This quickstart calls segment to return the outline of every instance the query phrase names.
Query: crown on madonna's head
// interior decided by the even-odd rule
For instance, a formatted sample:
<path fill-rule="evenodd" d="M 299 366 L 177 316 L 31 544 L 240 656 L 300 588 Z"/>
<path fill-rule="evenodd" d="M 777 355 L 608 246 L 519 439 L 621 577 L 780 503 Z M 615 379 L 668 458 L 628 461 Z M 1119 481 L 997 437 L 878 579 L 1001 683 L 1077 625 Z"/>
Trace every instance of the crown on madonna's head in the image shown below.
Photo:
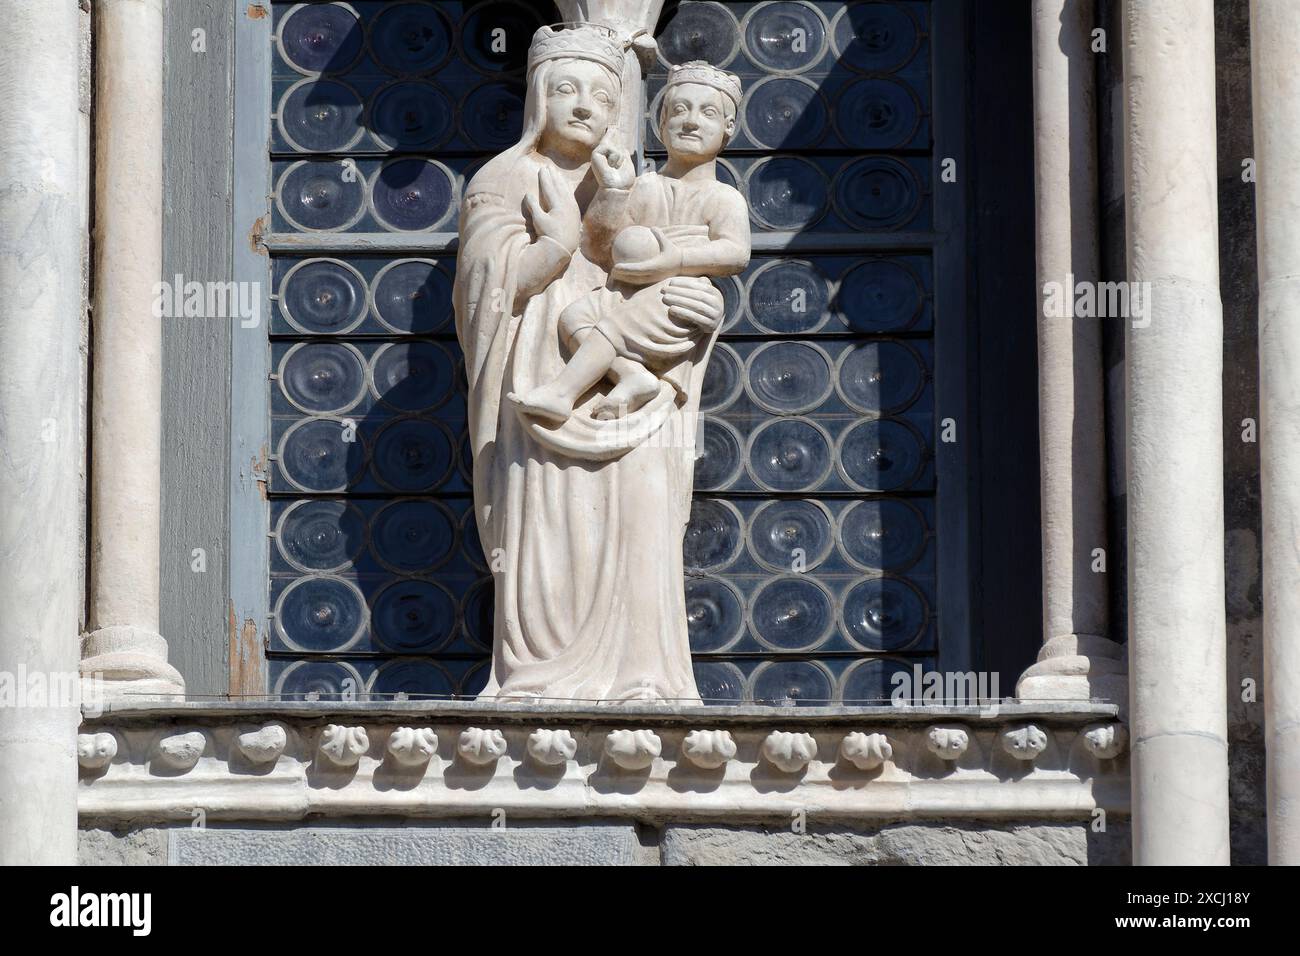
<path fill-rule="evenodd" d="M 670 67 L 666 88 L 676 85 L 688 83 L 701 84 L 715 88 L 731 99 L 734 105 L 738 108 L 742 97 L 741 79 L 735 74 L 720 69 L 702 60 L 696 60 Z"/>
<path fill-rule="evenodd" d="M 577 58 L 590 60 L 605 66 L 617 74 L 621 74 L 626 44 L 612 28 L 590 23 L 561 23 L 540 28 L 535 32 L 530 45 L 528 59 L 529 71 L 542 61 L 560 58 Z"/>

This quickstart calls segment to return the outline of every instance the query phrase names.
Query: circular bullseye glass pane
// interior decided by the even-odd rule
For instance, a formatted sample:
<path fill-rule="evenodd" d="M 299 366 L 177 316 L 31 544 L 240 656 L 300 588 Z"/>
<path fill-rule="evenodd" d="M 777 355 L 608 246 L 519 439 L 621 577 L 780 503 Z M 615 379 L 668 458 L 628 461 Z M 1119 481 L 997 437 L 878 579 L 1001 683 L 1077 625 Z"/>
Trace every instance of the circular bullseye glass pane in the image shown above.
<path fill-rule="evenodd" d="M 904 581 L 894 578 L 871 578 L 858 583 L 845 596 L 843 616 L 844 624 L 850 638 L 867 650 L 880 651 L 902 650 L 914 643 L 920 636 L 926 620 L 925 602 L 920 593 Z"/>
<path fill-rule="evenodd" d="M 452 435 L 444 426 L 431 420 L 419 418 L 404 418 L 385 425 L 375 438 L 372 460 L 377 479 L 394 490 L 411 493 L 431 490 L 446 478 L 452 468 L 454 455 Z"/>
<path fill-rule="evenodd" d="M 684 563 L 688 570 L 701 570 L 722 568 L 735 560 L 743 544 L 742 521 L 734 507 L 723 501 L 697 498 L 692 503 L 691 512 L 683 542 Z"/>
<path fill-rule="evenodd" d="M 763 504 L 750 520 L 749 535 L 749 547 L 755 558 L 768 567 L 783 572 L 810 570 L 816 567 L 828 556 L 833 546 L 834 534 L 832 519 L 825 507 L 808 500 L 777 500 Z"/>
<path fill-rule="evenodd" d="M 741 671 L 734 664 L 718 661 L 701 661 L 693 664 L 693 671 L 697 688 L 702 700 L 706 703 L 716 704 L 739 703 L 745 700 L 745 678 Z"/>
<path fill-rule="evenodd" d="M 333 661 L 300 660 L 291 664 L 282 672 L 275 686 L 275 694 L 288 699 L 302 699 L 315 694 L 322 700 L 343 698 L 354 699 L 362 683 L 359 673 L 348 663 Z"/>
<path fill-rule="evenodd" d="M 288 221 L 300 229 L 311 231 L 335 231 L 349 226 L 359 218 L 364 208 L 364 186 L 360 176 L 340 162 L 318 161 L 301 161 L 290 168 L 281 178 L 277 192 L 278 206 Z"/>
<path fill-rule="evenodd" d="M 365 624 L 365 603 L 356 587 L 338 577 L 309 577 L 297 580 L 284 591 L 277 605 L 277 621 L 285 641 L 297 649 L 315 652 L 336 652 L 346 649 L 357 640 Z"/>
<path fill-rule="evenodd" d="M 927 540 L 924 517 L 912 506 L 899 499 L 870 499 L 855 503 L 841 515 L 841 548 L 850 561 L 865 569 L 877 571 L 901 570 L 913 564 L 920 556 Z"/>
<path fill-rule="evenodd" d="M 754 702 L 762 704 L 776 706 L 825 706 L 830 703 L 833 692 L 833 684 L 830 674 L 822 667 L 811 661 L 782 661 L 765 663 L 759 666 L 751 677 Z"/>
<path fill-rule="evenodd" d="M 433 501 L 405 500 L 386 505 L 374 518 L 371 529 L 371 542 L 376 558 L 391 569 L 403 573 L 417 573 L 430 570 L 447 559 L 452 552 L 456 541 L 456 521 L 445 508 Z"/>
<path fill-rule="evenodd" d="M 362 27 L 354 14 L 343 5 L 332 4 L 304 4 L 286 17 L 279 30 L 279 45 L 285 60 L 296 69 L 305 73 L 331 73 L 346 70 L 357 58 L 363 47 L 364 36 Z"/>
<path fill-rule="evenodd" d="M 401 653 L 434 652 L 451 639 L 456 625 L 456 603 L 446 589 L 430 582 L 406 579 L 386 587 L 375 600 L 371 612 L 371 630 L 373 638 L 388 649 Z"/>
<path fill-rule="evenodd" d="M 913 403 L 921 393 L 926 381 L 926 372 L 917 353 L 906 345 L 893 341 L 873 341 L 852 347 L 842 355 L 839 362 L 838 379 L 840 391 L 846 401 L 860 411 L 873 415 L 898 411 Z"/>
<path fill-rule="evenodd" d="M 334 500 L 309 500 L 296 503 L 284 513 L 279 522 L 276 539 L 280 553 L 290 564 L 302 570 L 321 572 L 331 572 L 344 569 L 353 562 L 365 544 L 365 522 L 355 508 L 345 502 Z"/>
<path fill-rule="evenodd" d="M 430 148 L 441 144 L 450 135 L 453 125 L 454 109 L 447 95 L 429 82 L 398 82 L 388 86 L 374 96 L 369 116 L 370 129 L 389 148 Z"/>
<path fill-rule="evenodd" d="M 349 331 L 364 319 L 367 306 L 364 280 L 356 270 L 346 264 L 331 260 L 311 260 L 294 267 L 285 277 L 280 290 L 281 309 L 289 323 L 299 331 L 317 334 L 336 334 Z"/>
<path fill-rule="evenodd" d="M 376 215 L 391 228 L 404 231 L 429 230 L 441 222 L 450 214 L 455 196 L 455 184 L 447 170 L 439 164 L 424 159 L 402 159 L 385 164 L 378 173 L 372 185 L 372 199 Z"/>
<path fill-rule="evenodd" d="M 779 72 L 800 72 L 816 64 L 824 53 L 827 36 L 827 24 L 812 5 L 794 0 L 780 0 L 755 6 L 747 16 L 742 27 L 746 50 L 755 62 L 767 70 Z"/>
<path fill-rule="evenodd" d="M 295 406 L 307 412 L 322 413 L 342 411 L 355 405 L 363 396 L 365 385 L 365 368 L 360 355 L 352 348 L 341 344 L 326 342 L 322 343 L 306 343 L 295 347 L 284 357 L 279 374 L 279 381 L 284 393 Z"/>
<path fill-rule="evenodd" d="M 701 456 L 695 460 L 694 487 L 700 490 L 718 490 L 727 487 L 740 472 L 743 462 L 743 446 L 740 437 L 731 426 L 717 419 L 706 418 L 703 427 L 702 445 L 698 450 Z"/>
<path fill-rule="evenodd" d="M 731 347 L 720 342 L 715 344 L 710 356 L 702 387 L 700 407 L 702 411 L 719 411 L 732 404 L 739 395 L 743 386 L 743 373 L 741 363 Z"/>
<path fill-rule="evenodd" d="M 461 22 L 460 45 L 462 55 L 473 67 L 484 72 L 494 73 L 523 71 L 527 63 L 527 52 L 534 33 L 545 22 L 538 10 L 522 3 L 495 0 L 476 6 Z"/>
<path fill-rule="evenodd" d="M 745 622 L 743 605 L 739 595 L 732 586 L 716 578 L 688 577 L 686 583 L 686 610 L 690 646 L 693 653 L 703 653 L 721 651 L 735 642 L 743 633 Z"/>
<path fill-rule="evenodd" d="M 440 345 L 428 342 L 399 342 L 388 346 L 378 352 L 372 360 L 374 385 L 378 397 L 388 406 L 404 411 L 417 411 L 431 408 L 444 402 L 452 395 L 455 387 L 455 363 L 449 352 Z"/>
<path fill-rule="evenodd" d="M 382 665 L 372 678 L 370 693 L 387 697 L 404 694 L 411 698 L 438 697 L 447 698 L 455 694 L 455 685 L 447 671 L 433 662 L 425 660 L 395 660 Z"/>
<path fill-rule="evenodd" d="M 386 7 L 375 20 L 370 30 L 371 45 L 375 58 L 387 71 L 406 74 L 421 73 L 435 69 L 450 53 L 451 25 L 434 6 L 423 3 L 402 3 Z"/>
<path fill-rule="evenodd" d="M 917 478 L 925 457 L 925 450 L 917 433 L 899 421 L 887 419 L 861 421 L 849 429 L 841 439 L 840 456 L 841 466 L 847 478 L 861 489 L 871 491 L 889 491 L 905 488 Z"/>
<path fill-rule="evenodd" d="M 717 67 L 725 66 L 734 58 L 739 47 L 739 25 L 730 11 L 717 2 L 700 2 L 680 5 L 657 39 L 659 54 L 668 64 L 679 64 L 694 60 L 705 60 Z"/>
<path fill-rule="evenodd" d="M 819 269 L 807 260 L 783 259 L 766 263 L 755 272 L 749 283 L 747 302 L 753 321 L 763 329 L 778 333 L 802 333 L 816 330 L 825 322 L 830 296 L 827 281 Z"/>
<path fill-rule="evenodd" d="M 764 487 L 776 491 L 796 491 L 810 489 L 820 484 L 830 471 L 832 463 L 831 443 L 825 433 L 809 421 L 798 419 L 777 419 L 764 424 L 751 437 L 747 465 L 755 480 Z"/>
<path fill-rule="evenodd" d="M 279 465 L 286 476 L 295 486 L 307 491 L 322 492 L 345 490 L 355 479 L 364 465 L 365 451 L 360 435 L 342 421 L 324 418 L 313 418 L 294 424 L 281 441 Z"/>
<path fill-rule="evenodd" d="M 852 4 L 838 13 L 832 27 L 835 53 L 840 62 L 863 72 L 891 72 L 906 64 L 917 50 L 918 34 L 915 22 L 905 10 L 893 3 L 863 2 Z"/>
<path fill-rule="evenodd" d="M 889 703 L 900 686 L 893 679 L 894 675 L 900 673 L 911 675 L 911 666 L 900 661 L 883 658 L 869 658 L 852 664 L 846 671 L 841 682 L 841 703 L 848 705 L 868 705 Z"/>
<path fill-rule="evenodd" d="M 830 393 L 833 387 L 831 363 L 824 351 L 815 344 L 789 341 L 764 344 L 751 355 L 748 362 L 747 385 L 751 395 L 760 406 L 776 414 L 794 414 L 817 407 Z"/>
<path fill-rule="evenodd" d="M 462 601 L 462 613 L 464 630 L 467 639 L 470 643 L 483 649 L 490 649 L 493 641 L 494 625 L 494 583 L 491 576 L 483 579 L 470 590 Z"/>
<path fill-rule="evenodd" d="M 915 275 L 903 265 L 887 260 L 870 260 L 853 268 L 842 278 L 838 296 L 838 308 L 846 324 L 855 331 L 867 333 L 905 329 L 910 327 L 921 313 L 923 302 L 923 289 Z"/>
<path fill-rule="evenodd" d="M 920 118 L 920 108 L 915 97 L 908 88 L 893 80 L 881 78 L 868 78 L 854 82 L 841 93 L 836 102 L 835 121 L 841 138 L 850 146 L 866 150 L 883 150 L 905 146 L 916 134 Z"/>
<path fill-rule="evenodd" d="M 762 223 L 773 229 L 792 230 L 807 228 L 823 216 L 827 205 L 827 186 L 825 178 L 819 169 L 808 161 L 796 157 L 778 156 L 761 161 L 750 169 L 746 183 L 751 211 Z"/>
<path fill-rule="evenodd" d="M 744 104 L 744 121 L 750 137 L 758 146 L 770 149 L 794 149 L 810 147 L 818 143 L 825 134 L 829 114 L 825 101 L 815 86 L 804 80 L 796 78 L 771 78 L 760 82 L 750 91 Z"/>
<path fill-rule="evenodd" d="M 809 649 L 821 643 L 832 630 L 835 614 L 832 598 L 828 592 L 811 578 L 792 575 L 771 580 L 762 586 L 751 602 L 750 617 L 754 633 L 762 643 L 775 650 L 790 651 Z"/>
<path fill-rule="evenodd" d="M 376 278 L 374 288 L 375 310 L 381 322 L 394 331 L 402 333 L 422 334 L 436 331 L 446 325 L 451 316 L 452 281 L 445 271 L 432 262 L 424 260 L 403 260 L 385 267 Z"/>
<path fill-rule="evenodd" d="M 462 127 L 467 137 L 476 145 L 484 149 L 497 151 L 507 148 L 518 141 L 522 128 L 524 109 L 524 92 L 518 86 L 501 83 L 487 83 L 472 91 L 464 100 L 461 117 Z"/>
<path fill-rule="evenodd" d="M 836 207 L 846 219 L 864 229 L 891 229 L 903 225 L 915 217 L 921 205 L 920 187 L 912 171 L 900 162 L 884 157 L 870 157 L 853 162 L 836 176 Z"/>
<path fill-rule="evenodd" d="M 299 150 L 311 152 L 324 152 L 345 150 L 355 143 L 362 130 L 362 103 L 356 93 L 346 85 L 335 80 L 305 80 L 291 88 L 281 101 L 278 110 L 280 128 L 285 137 Z"/>

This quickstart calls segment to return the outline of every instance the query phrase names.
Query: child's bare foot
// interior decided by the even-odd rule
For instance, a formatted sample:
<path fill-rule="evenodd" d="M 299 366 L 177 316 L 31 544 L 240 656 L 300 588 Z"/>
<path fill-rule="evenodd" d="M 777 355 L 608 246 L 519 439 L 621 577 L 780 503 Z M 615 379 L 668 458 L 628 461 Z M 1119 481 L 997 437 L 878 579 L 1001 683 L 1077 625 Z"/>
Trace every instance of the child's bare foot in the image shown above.
<path fill-rule="evenodd" d="M 635 411 L 658 394 L 660 383 L 656 376 L 640 365 L 636 365 L 631 369 L 625 371 L 618 383 L 595 407 L 592 413 L 594 417 L 600 420 L 610 420 Z"/>
<path fill-rule="evenodd" d="M 561 423 L 567 420 L 573 412 L 573 405 L 558 394 L 543 386 L 534 389 L 522 396 L 514 392 L 509 392 L 506 398 L 527 413 L 553 423 Z"/>

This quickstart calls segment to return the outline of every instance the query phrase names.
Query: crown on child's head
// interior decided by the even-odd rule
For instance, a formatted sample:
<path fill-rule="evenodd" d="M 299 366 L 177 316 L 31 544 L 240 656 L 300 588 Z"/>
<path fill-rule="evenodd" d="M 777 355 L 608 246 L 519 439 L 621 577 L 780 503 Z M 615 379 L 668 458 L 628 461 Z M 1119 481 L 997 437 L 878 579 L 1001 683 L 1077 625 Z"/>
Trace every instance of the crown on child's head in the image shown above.
<path fill-rule="evenodd" d="M 737 75 L 720 69 L 703 60 L 696 60 L 672 66 L 669 71 L 666 88 L 687 83 L 702 84 L 718 90 L 730 99 L 738 109 L 742 95 L 741 81 Z"/>
<path fill-rule="evenodd" d="M 539 28 L 532 37 L 528 57 L 529 71 L 542 61 L 560 58 L 577 58 L 591 60 L 609 68 L 617 75 L 621 74 L 626 45 L 612 28 L 590 23 L 562 23 Z"/>

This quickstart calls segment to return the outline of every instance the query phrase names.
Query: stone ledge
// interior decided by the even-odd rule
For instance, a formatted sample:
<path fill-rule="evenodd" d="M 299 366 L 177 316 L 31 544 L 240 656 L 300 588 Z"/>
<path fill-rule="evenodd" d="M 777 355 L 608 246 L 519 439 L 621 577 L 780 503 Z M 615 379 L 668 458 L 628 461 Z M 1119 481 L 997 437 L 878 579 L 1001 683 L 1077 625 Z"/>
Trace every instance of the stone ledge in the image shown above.
<path fill-rule="evenodd" d="M 1124 730 L 1110 705 L 1067 706 L 1005 705 L 988 709 L 939 707 L 831 709 L 591 707 L 483 704 L 476 702 L 195 702 L 114 705 L 84 723 L 79 741 L 79 808 L 83 821 L 134 822 L 281 820 L 348 816 L 578 818 L 634 819 L 650 823 L 788 821 L 796 812 L 818 821 L 950 819 L 1089 819 L 1096 808 L 1123 815 L 1128 813 L 1128 772 Z"/>

